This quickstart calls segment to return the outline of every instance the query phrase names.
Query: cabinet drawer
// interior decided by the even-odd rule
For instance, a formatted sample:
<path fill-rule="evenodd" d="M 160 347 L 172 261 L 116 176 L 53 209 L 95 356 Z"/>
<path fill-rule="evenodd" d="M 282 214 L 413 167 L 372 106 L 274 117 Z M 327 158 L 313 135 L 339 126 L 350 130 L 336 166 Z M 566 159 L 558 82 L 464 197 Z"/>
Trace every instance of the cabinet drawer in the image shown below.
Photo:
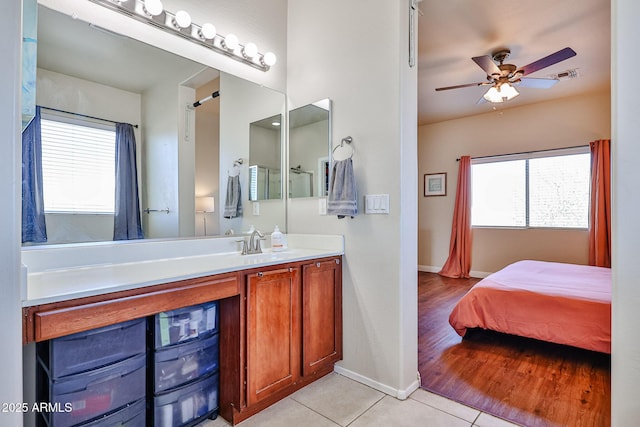
<path fill-rule="evenodd" d="M 142 354 L 132 358 L 104 367 L 59 379 L 50 379 L 44 370 L 39 372 L 38 400 L 51 402 L 58 410 L 44 415 L 48 425 L 61 426 L 72 426 L 101 416 L 116 410 L 145 397 L 146 393 L 146 355 Z"/>
<path fill-rule="evenodd" d="M 100 367 L 126 359 L 137 354 L 144 353 L 146 349 L 146 319 L 143 318 L 125 322 L 37 343 L 37 356 L 48 370 L 51 378 L 55 379 Z"/>
<path fill-rule="evenodd" d="M 181 343 L 186 341 L 213 334 L 217 331 L 218 317 L 217 302 L 212 302 L 159 313 L 155 315 L 155 348 L 160 348 Z"/>
<path fill-rule="evenodd" d="M 218 333 L 208 338 L 191 342 L 161 350 L 157 350 L 154 355 L 154 370 L 155 376 L 154 393 L 160 393 L 170 389 L 178 387 L 190 381 L 206 376 L 218 370 Z"/>
<path fill-rule="evenodd" d="M 173 391 L 154 397 L 154 425 L 161 427 L 174 427 L 187 425 L 191 425 L 196 421 L 213 416 L 218 408 L 218 374 L 216 373 L 197 382 L 189 384 Z"/>
<path fill-rule="evenodd" d="M 117 411 L 96 420 L 85 423 L 78 427 L 146 427 L 146 399 L 141 399 Z"/>

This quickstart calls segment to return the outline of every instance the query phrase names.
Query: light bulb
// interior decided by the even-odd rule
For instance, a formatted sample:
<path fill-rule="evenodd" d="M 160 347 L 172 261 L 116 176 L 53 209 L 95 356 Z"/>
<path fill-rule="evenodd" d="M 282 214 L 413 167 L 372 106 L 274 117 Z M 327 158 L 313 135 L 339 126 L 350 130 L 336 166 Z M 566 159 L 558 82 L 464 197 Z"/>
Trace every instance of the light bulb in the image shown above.
<path fill-rule="evenodd" d="M 202 38 L 211 40 L 215 38 L 216 34 L 216 30 L 215 26 L 209 23 L 206 23 L 202 25 L 202 26 L 199 34 Z"/>
<path fill-rule="evenodd" d="M 191 24 L 191 18 L 189 14 L 185 11 L 183 10 L 179 10 L 181 11 L 177 11 L 173 19 L 173 24 L 178 28 L 188 28 Z"/>
<path fill-rule="evenodd" d="M 256 56 L 258 52 L 257 46 L 253 43 L 250 42 L 245 45 L 243 49 L 243 55 L 247 58 L 252 58 Z"/>
<path fill-rule="evenodd" d="M 488 101 L 494 103 L 501 103 L 509 100 L 519 95 L 516 89 L 508 83 L 504 83 L 497 87 L 493 86 L 482 96 Z"/>
<path fill-rule="evenodd" d="M 263 57 L 261 61 L 264 65 L 269 66 L 273 66 L 276 62 L 276 56 L 273 52 L 268 52 L 263 55 Z"/>
<path fill-rule="evenodd" d="M 224 39 L 223 44 L 224 42 L 224 47 L 229 50 L 234 50 L 238 47 L 239 43 L 239 41 L 238 37 L 233 34 L 228 34 Z"/>
<path fill-rule="evenodd" d="M 160 15 L 163 11 L 163 5 L 161 1 L 162 0 L 145 0 L 143 8 L 146 14 L 150 15 L 151 16 L 155 16 Z"/>

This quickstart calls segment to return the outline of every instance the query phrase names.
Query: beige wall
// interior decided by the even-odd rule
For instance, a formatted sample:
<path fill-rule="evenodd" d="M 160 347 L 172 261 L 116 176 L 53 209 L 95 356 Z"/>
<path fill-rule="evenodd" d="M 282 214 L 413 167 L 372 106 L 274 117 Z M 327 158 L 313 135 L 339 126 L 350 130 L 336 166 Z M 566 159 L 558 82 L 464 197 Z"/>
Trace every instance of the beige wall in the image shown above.
<path fill-rule="evenodd" d="M 600 92 L 505 110 L 499 109 L 493 112 L 465 118 L 421 126 L 418 132 L 419 205 L 418 264 L 420 269 L 429 271 L 442 266 L 448 255 L 451 224 L 455 200 L 458 164 L 455 159 L 467 154 L 473 157 L 584 145 L 595 139 L 611 138 L 610 91 L 606 89 Z M 514 229 L 474 229 L 472 260 L 472 273 L 479 274 L 495 271 L 514 261 L 521 259 L 536 259 L 563 262 L 586 263 L 588 255 L 587 243 L 588 235 L 586 230 Z M 423 174 L 447 172 L 447 195 L 438 197 L 423 197 Z"/>
<path fill-rule="evenodd" d="M 332 99 L 332 140 L 334 145 L 348 135 L 353 136 L 353 159 L 359 202 L 359 215 L 352 219 L 318 214 L 318 201 L 314 198 L 289 199 L 287 224 L 291 233 L 343 234 L 345 238 L 345 253 L 343 269 L 343 287 L 344 359 L 336 367 L 337 371 L 393 396 L 405 398 L 417 387 L 417 232 L 416 180 L 417 166 L 415 155 L 417 148 L 417 69 L 408 67 L 408 3 L 403 0 L 388 1 L 296 0 L 288 2 L 288 48 L 287 93 L 291 109 L 325 98 Z M 390 194 L 390 211 L 389 215 L 367 215 L 362 212 L 364 194 Z"/>
<path fill-rule="evenodd" d="M 213 196 L 216 212 L 224 208 L 224 201 L 220 201 L 219 190 L 219 110 L 220 98 L 214 98 L 196 108 L 195 115 L 196 136 L 195 157 L 195 197 Z M 206 229 L 207 235 L 213 235 L 220 234 L 218 221 L 215 213 L 196 213 L 196 236 L 204 235 L 204 223 L 206 219 Z M 201 100 L 219 89 L 220 83 L 219 78 L 217 78 L 196 89 L 196 99 Z"/>

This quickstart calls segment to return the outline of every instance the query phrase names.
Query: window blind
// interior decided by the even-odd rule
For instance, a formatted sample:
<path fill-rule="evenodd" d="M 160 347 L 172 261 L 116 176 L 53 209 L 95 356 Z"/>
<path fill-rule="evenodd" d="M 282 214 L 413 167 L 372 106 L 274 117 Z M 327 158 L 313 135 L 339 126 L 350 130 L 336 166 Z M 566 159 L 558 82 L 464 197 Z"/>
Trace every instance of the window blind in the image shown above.
<path fill-rule="evenodd" d="M 114 213 L 115 178 L 115 126 L 96 125 L 90 122 L 79 124 L 77 119 L 73 120 L 52 119 L 43 117 L 41 127 L 42 143 L 44 202 L 46 212 L 87 213 Z"/>

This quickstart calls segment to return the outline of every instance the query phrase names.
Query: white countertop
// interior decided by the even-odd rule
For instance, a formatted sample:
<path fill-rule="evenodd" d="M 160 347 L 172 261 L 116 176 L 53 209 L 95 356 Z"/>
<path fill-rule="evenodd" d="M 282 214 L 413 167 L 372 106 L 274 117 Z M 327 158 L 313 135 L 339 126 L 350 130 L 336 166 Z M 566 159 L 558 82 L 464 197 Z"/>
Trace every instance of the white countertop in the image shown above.
<path fill-rule="evenodd" d="M 270 248 L 264 249 L 262 254 L 240 255 L 236 241 L 241 237 L 161 240 L 143 240 L 137 241 L 25 247 L 22 252 L 23 274 L 23 307 L 36 305 L 139 288 L 164 283 L 258 267 L 344 254 L 344 236 L 310 235 L 287 235 L 288 249 L 281 252 L 272 252 Z"/>

